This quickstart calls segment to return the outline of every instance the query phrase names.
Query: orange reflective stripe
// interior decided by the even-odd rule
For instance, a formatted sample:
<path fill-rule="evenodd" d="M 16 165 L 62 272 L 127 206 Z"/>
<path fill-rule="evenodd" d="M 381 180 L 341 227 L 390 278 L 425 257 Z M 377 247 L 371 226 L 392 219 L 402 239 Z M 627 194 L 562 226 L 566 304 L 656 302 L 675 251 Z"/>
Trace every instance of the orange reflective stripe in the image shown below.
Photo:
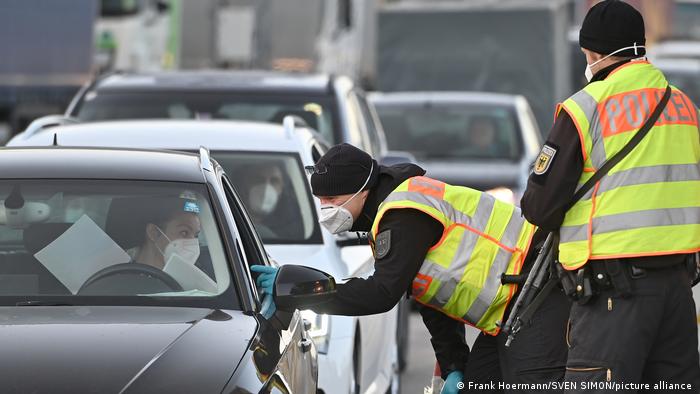
<path fill-rule="evenodd" d="M 673 251 L 653 252 L 635 253 L 625 254 L 603 255 L 597 256 L 593 256 L 589 257 L 589 260 L 599 260 L 606 259 L 625 258 L 642 257 L 655 256 L 659 256 L 681 254 L 690 254 L 700 252 L 700 248 L 694 248 L 696 249 L 680 250 Z"/>
<path fill-rule="evenodd" d="M 422 274 L 418 273 L 414 279 L 412 286 L 412 293 L 415 299 L 422 297 L 427 291 L 432 281 L 432 277 Z"/>
<path fill-rule="evenodd" d="M 447 236 L 454 227 L 456 227 L 456 224 L 453 224 L 444 229 L 444 230 L 439 241 L 429 249 L 429 252 L 434 250 L 441 246 L 444 242 L 447 237 Z"/>
<path fill-rule="evenodd" d="M 408 192 L 416 192 L 424 194 L 435 197 L 440 199 L 444 199 L 445 187 L 445 183 L 428 178 L 426 177 L 420 176 L 411 178 L 408 185 Z"/>
<path fill-rule="evenodd" d="M 634 65 L 645 64 L 649 64 L 649 62 L 645 60 L 639 60 L 637 61 L 631 61 L 617 68 L 610 73 L 604 80 L 606 80 L 610 78 L 615 74 L 620 71 L 626 68 Z"/>
<path fill-rule="evenodd" d="M 626 92 L 611 96 L 600 102 L 597 111 L 600 115 L 600 122 L 603 137 L 608 137 L 627 132 L 638 130 L 644 123 L 661 99 L 665 89 L 648 88 Z M 689 108 L 681 93 L 674 90 L 668 104 L 665 108 L 655 125 L 659 126 L 666 125 L 696 125 L 695 118 L 692 114 L 694 106 Z"/>
<path fill-rule="evenodd" d="M 576 117 L 564 106 L 560 107 L 569 115 L 569 117 L 573 122 L 577 130 L 580 142 L 584 167 L 588 157 L 588 154 L 586 148 L 585 139 L 583 135 L 583 132 L 579 123 Z M 595 168 L 590 170 L 595 171 Z"/>
<path fill-rule="evenodd" d="M 476 326 L 476 323 L 473 323 L 461 317 L 451 314 L 439 307 L 428 303 L 424 302 L 417 298 L 414 300 L 424 306 L 440 312 L 454 320 L 458 321 L 473 327 L 489 335 L 494 336 L 499 335 L 501 327 L 497 326 L 491 331 L 486 331 L 482 328 Z M 507 308 L 502 308 L 501 317 L 497 320 L 502 321 L 504 320 L 505 310 Z M 515 285 L 508 285 L 511 287 L 515 287 Z M 507 303 L 504 305 L 508 305 Z"/>

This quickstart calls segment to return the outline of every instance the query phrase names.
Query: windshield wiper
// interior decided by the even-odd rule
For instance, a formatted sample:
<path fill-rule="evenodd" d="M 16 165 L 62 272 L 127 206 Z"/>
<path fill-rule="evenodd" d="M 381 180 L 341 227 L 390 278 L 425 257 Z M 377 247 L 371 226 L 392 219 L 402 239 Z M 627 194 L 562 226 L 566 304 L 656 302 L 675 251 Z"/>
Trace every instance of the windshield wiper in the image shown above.
<path fill-rule="evenodd" d="M 74 306 L 74 304 L 69 303 L 65 302 L 51 301 L 27 300 L 29 301 L 21 301 L 16 303 L 15 305 L 18 306 Z"/>

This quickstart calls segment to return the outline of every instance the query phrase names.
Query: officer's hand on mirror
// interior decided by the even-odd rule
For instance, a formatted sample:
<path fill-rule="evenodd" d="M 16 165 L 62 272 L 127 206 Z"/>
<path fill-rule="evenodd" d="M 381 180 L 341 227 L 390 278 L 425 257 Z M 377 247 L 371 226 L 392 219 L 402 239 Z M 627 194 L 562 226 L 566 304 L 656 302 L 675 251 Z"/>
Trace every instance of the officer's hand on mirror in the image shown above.
<path fill-rule="evenodd" d="M 259 289 L 263 294 L 267 294 L 272 295 L 275 281 L 279 268 L 269 266 L 259 265 L 254 265 L 250 267 L 251 272 L 256 272 L 260 274 L 257 279 L 256 283 Z"/>
<path fill-rule="evenodd" d="M 264 318 L 269 320 L 276 312 L 276 306 L 274 302 L 272 294 L 265 294 L 262 304 L 260 313 L 262 314 Z"/>
<path fill-rule="evenodd" d="M 464 387 L 463 380 L 463 373 L 459 371 L 453 371 L 448 374 L 440 394 L 458 394 L 460 390 Z"/>

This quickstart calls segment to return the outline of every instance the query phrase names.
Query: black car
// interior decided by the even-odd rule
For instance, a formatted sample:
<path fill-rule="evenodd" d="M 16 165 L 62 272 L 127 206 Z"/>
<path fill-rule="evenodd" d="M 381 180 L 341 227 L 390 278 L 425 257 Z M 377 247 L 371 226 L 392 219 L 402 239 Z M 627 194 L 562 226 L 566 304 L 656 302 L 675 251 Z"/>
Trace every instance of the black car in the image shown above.
<path fill-rule="evenodd" d="M 367 100 L 364 91 L 345 76 L 309 75 L 268 71 L 176 71 L 164 72 L 108 75 L 95 81 L 81 89 L 68 108 L 65 115 L 87 121 L 138 119 L 228 119 L 261 121 L 280 123 L 285 115 L 295 115 L 302 119 L 312 128 L 318 131 L 331 144 L 346 142 L 363 149 L 374 157 L 388 163 L 411 160 L 409 155 L 388 152 L 383 130 L 373 107 Z"/>
<path fill-rule="evenodd" d="M 203 148 L 199 155 L 164 151 L 55 148 L 0 148 L 0 345 L 2 349 L 0 386 L 3 392 L 40 393 L 180 392 L 187 393 L 316 393 L 317 369 L 315 348 L 295 307 L 304 307 L 322 300 L 335 290 L 333 279 L 318 271 L 297 267 L 279 270 L 275 290 L 276 302 L 292 312 L 267 313 L 263 296 L 258 294 L 249 264 L 270 264 L 243 206 L 222 169 Z"/>

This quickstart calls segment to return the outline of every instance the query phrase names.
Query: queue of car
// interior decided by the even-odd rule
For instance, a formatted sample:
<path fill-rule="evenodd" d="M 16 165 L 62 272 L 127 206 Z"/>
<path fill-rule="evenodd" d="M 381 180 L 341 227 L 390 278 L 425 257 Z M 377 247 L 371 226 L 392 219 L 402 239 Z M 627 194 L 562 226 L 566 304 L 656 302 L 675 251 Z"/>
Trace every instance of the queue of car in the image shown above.
<path fill-rule="evenodd" d="M 318 224 L 319 201 L 312 196 L 304 167 L 314 164 L 333 143 L 348 142 L 365 150 L 385 164 L 417 160 L 433 176 L 485 190 L 497 188 L 504 198 L 516 199 L 540 140 L 526 99 L 516 96 L 444 93 L 373 94 L 370 101 L 359 87 L 346 77 L 262 72 L 185 71 L 169 73 L 108 75 L 83 87 L 64 114 L 37 119 L 9 142 L 0 159 L 15 164 L 1 167 L 0 178 L 12 180 L 0 189 L 0 264 L 1 299 L 0 317 L 19 342 L 10 352 L 19 352 L 26 332 L 40 331 L 36 350 L 56 340 L 62 344 L 41 357 L 49 366 L 72 347 L 79 348 L 42 379 L 32 381 L 22 369 L 35 360 L 38 350 L 22 354 L 3 383 L 20 391 L 43 391 L 50 385 L 90 392 L 185 391 L 189 392 L 400 393 L 400 372 L 407 362 L 408 314 L 407 301 L 385 314 L 361 317 L 319 315 L 305 308 L 332 295 L 336 282 L 372 275 L 372 252 L 363 237 L 333 236 Z M 281 265 L 276 287 L 277 312 L 272 313 L 263 295 L 256 289 L 251 265 Z M 499 150 L 469 152 L 433 150 L 443 136 L 448 139 L 468 137 L 475 140 L 450 146 L 469 148 L 488 136 Z M 133 262 L 155 257 L 162 269 Z M 479 161 L 477 171 L 461 171 Z M 89 384 L 85 375 L 102 378 Z"/>
<path fill-rule="evenodd" d="M 154 120 L 98 122 L 54 127 L 37 131 L 30 136 L 20 134 L 8 146 L 51 146 L 54 136 L 61 145 L 88 147 L 98 146 L 137 149 L 165 149 L 195 153 L 201 144 L 210 149 L 213 159 L 221 165 L 241 198 L 268 253 L 279 265 L 296 264 L 317 268 L 337 278 L 361 277 L 372 273 L 372 254 L 367 246 L 349 246 L 341 248 L 333 235 L 319 226 L 317 212 L 320 208 L 318 200 L 313 198 L 304 168 L 314 164 L 327 148 L 321 136 L 307 127 L 295 125 L 291 116 L 284 119 L 284 125 L 243 121 Z M 309 310 L 302 311 L 301 316 L 309 322 L 309 334 L 316 344 L 318 352 L 319 376 L 318 387 L 323 393 L 344 392 L 399 392 L 399 372 L 396 335 L 397 308 L 389 312 L 378 315 L 359 317 L 318 315 Z"/>

